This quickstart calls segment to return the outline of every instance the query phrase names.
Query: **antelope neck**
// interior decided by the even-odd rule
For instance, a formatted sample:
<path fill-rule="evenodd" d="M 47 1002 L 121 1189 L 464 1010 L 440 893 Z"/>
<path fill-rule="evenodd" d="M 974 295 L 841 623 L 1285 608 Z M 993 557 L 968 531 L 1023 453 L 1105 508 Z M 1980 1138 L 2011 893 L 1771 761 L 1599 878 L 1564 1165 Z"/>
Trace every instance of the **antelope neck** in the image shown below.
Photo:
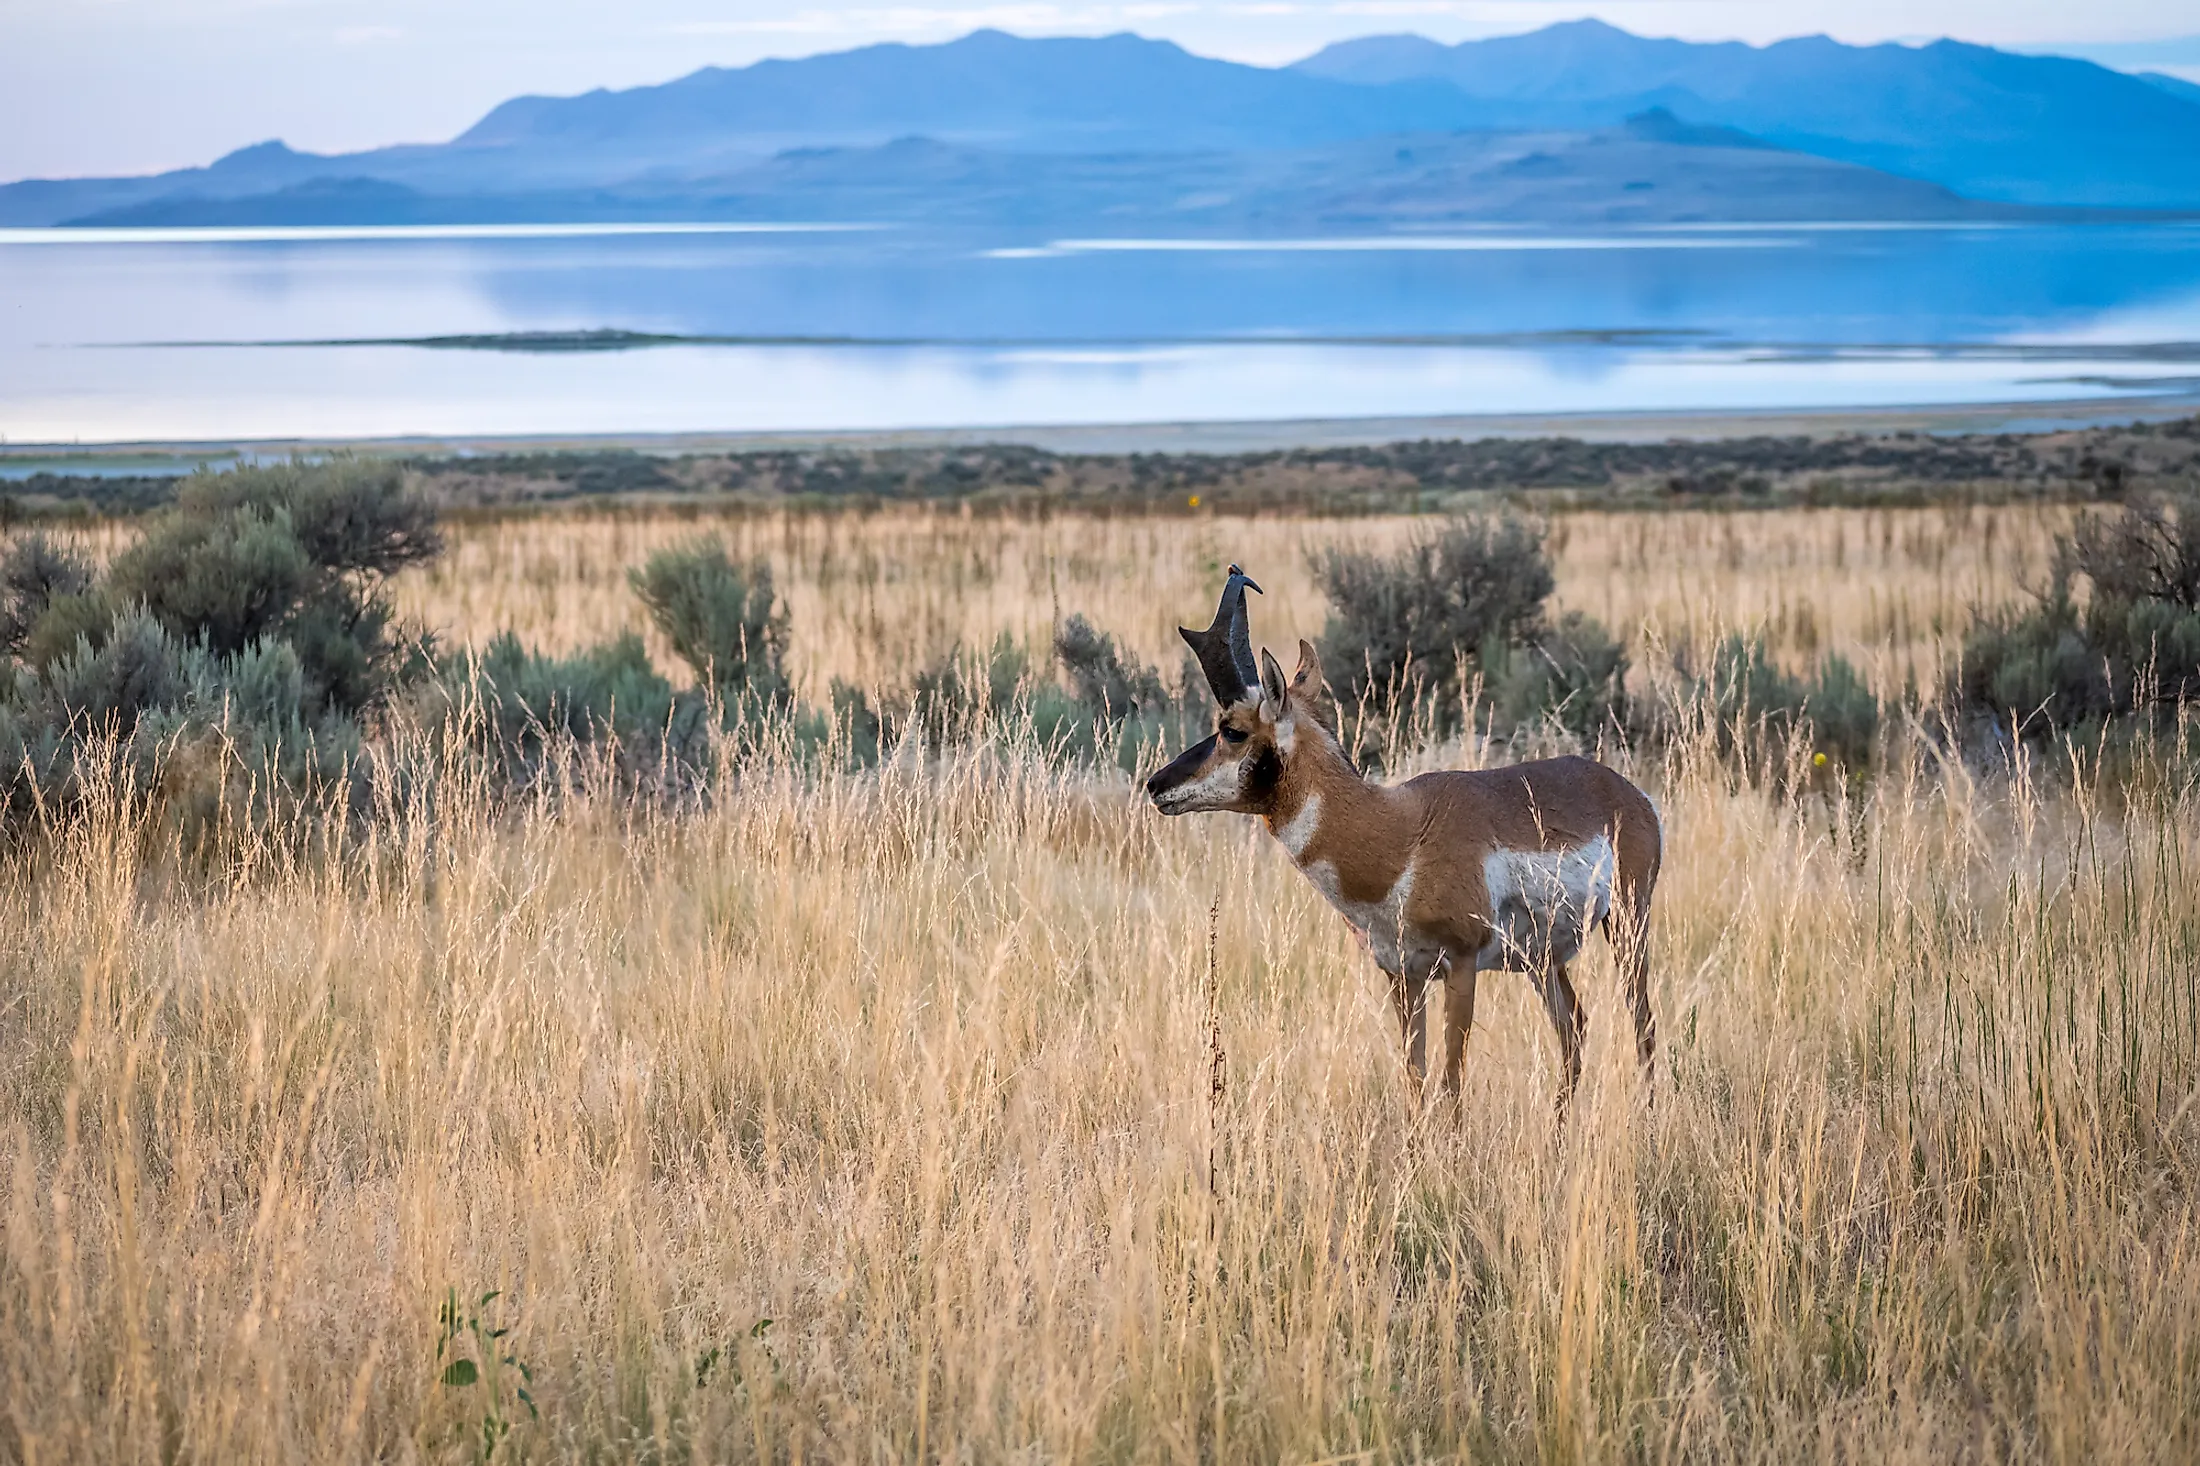
<path fill-rule="evenodd" d="M 1302 727 L 1298 732 L 1296 756 L 1288 760 L 1275 802 L 1266 819 L 1267 826 L 1296 860 L 1302 859 L 1322 821 L 1356 804 L 1377 802 L 1382 795 L 1350 764 L 1323 731 Z"/>

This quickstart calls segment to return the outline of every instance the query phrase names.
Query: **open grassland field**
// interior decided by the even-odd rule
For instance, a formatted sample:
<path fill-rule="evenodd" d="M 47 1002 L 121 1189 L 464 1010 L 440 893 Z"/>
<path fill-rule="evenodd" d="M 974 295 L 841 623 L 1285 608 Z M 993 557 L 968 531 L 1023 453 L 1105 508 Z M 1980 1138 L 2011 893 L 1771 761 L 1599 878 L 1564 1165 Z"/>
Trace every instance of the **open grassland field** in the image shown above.
<path fill-rule="evenodd" d="M 514 806 L 464 776 L 399 788 L 347 839 L 241 830 L 211 864 L 164 857 L 140 807 L 100 789 L 8 848 L 0 879 L 0 1456 L 28 1461 L 541 1460 L 2189 1462 L 2200 1451 L 2200 795 L 2179 767 L 2142 761 L 2115 789 L 1900 756 L 1865 784 L 1741 780 L 1701 737 L 1617 760 L 1660 800 L 1668 841 L 1652 939 L 1663 1048 L 1653 1103 L 1639 1084 L 1609 951 L 1596 942 L 1574 972 L 1590 1014 L 1586 1083 L 1563 1135 L 1552 1124 L 1556 1045 L 1524 981 L 1485 979 L 1460 1111 L 1407 1092 L 1384 985 L 1343 924 L 1247 820 L 1156 816 L 1126 780 L 1007 739 L 854 772 L 731 743 L 710 800 L 641 803 L 606 777 Z M 1206 620 L 1222 562 L 1242 561 L 1270 591 L 1251 608 L 1257 643 L 1321 632 L 1310 548 L 1404 542 L 1409 520 L 993 519 L 903 511 L 706 521 L 776 568 L 800 682 L 891 681 L 941 642 L 1044 636 L 1074 611 L 1170 666 L 1178 621 Z M 1561 518 L 1552 528 L 1559 597 L 1645 645 L 1760 627 L 1783 659 L 1843 649 L 1885 685 L 1930 674 L 1971 615 L 2044 578 L 2056 508 Z M 642 622 L 623 572 L 698 520 L 595 514 L 457 525 L 447 559 L 399 578 L 402 608 L 449 639 L 577 646 Z M 1422 767 L 1505 758 L 1473 741 L 1424 751 Z"/>
<path fill-rule="evenodd" d="M 766 556 L 792 613 L 795 674 L 808 696 L 821 697 L 834 676 L 865 686 L 890 685 L 949 645 L 982 646 L 1001 631 L 1043 648 L 1060 616 L 1083 614 L 1145 660 L 1172 670 L 1185 654 L 1175 627 L 1207 618 L 1225 565 L 1240 562 L 1267 592 L 1252 602 L 1256 638 L 1282 651 L 1322 633 L 1325 609 L 1312 558 L 1330 546 L 1392 551 L 1430 528 L 1433 518 L 970 516 L 949 507 L 838 514 L 592 513 L 454 524 L 450 554 L 399 582 L 399 604 L 412 619 L 458 641 L 482 641 L 505 629 L 561 652 L 650 625 L 625 576 L 653 551 L 703 531 L 721 532 L 739 557 Z M 1560 608 L 1586 611 L 1637 643 L 1691 647 L 1738 628 L 1759 631 L 1774 654 L 1798 661 L 1835 650 L 1892 686 L 1911 675 L 1930 682 L 1978 609 L 2000 607 L 2045 583 L 2053 535 L 2071 523 L 2067 505 L 1949 506 L 1932 508 L 1783 510 L 1707 515 L 1588 513 L 1556 517 L 1549 540 Z"/>

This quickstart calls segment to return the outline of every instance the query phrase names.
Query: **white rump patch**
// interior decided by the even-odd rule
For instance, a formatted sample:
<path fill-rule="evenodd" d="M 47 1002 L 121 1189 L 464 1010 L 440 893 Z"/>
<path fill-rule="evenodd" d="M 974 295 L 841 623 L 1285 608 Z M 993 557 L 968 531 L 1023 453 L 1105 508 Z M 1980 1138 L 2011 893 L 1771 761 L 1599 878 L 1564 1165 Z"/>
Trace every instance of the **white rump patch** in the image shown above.
<path fill-rule="evenodd" d="M 1309 846 L 1319 826 L 1321 814 L 1321 800 L 1319 794 L 1309 794 L 1292 818 L 1276 831 L 1277 838 L 1294 861 L 1298 860 Z"/>
<path fill-rule="evenodd" d="M 1484 871 L 1493 923 L 1493 940 L 1478 956 L 1478 966 L 1535 972 L 1547 965 L 1568 963 L 1579 953 L 1588 933 L 1610 913 L 1617 859 L 1609 838 L 1602 835 L 1582 846 L 1558 851 L 1495 851 L 1485 859 Z"/>

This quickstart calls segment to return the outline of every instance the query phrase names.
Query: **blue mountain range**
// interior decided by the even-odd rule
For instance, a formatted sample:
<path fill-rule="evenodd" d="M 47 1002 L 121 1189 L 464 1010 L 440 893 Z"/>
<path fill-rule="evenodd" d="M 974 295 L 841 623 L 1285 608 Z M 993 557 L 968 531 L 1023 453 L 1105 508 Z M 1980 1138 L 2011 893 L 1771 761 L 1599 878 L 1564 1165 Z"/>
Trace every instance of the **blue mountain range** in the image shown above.
<path fill-rule="evenodd" d="M 1755 134 L 1776 145 L 1940 183 L 1974 198 L 2038 204 L 2189 207 L 2200 201 L 2200 89 L 2166 76 L 2140 78 L 2067 57 L 2019 55 L 1944 39 L 1925 46 L 1846 46 L 1819 35 L 1759 47 L 1643 39 L 1592 19 L 1521 35 L 1445 47 L 1412 35 L 1370 37 L 1333 45 L 1292 68 L 1306 75 L 1371 84 L 1446 81 L 1468 95 L 1507 107 L 1516 126 L 1578 126 L 1660 105 L 1689 120 L 1715 121 Z"/>
<path fill-rule="evenodd" d="M 886 45 L 733 69 L 707 68 L 663 85 L 506 101 L 451 142 L 319 156 L 264 142 L 202 167 L 147 177 L 25 181 L 0 187 L 0 225 L 787 218 L 1188 229 L 1397 228 L 1483 221 L 1609 224 L 1718 220 L 2041 217 L 2039 210 L 2200 210 L 2200 88 L 2065 58 L 2017 55 L 1958 42 L 1851 47 L 1818 36 L 1759 47 L 1644 39 L 1592 20 L 1449 47 L 1412 35 L 1341 42 L 1289 68 L 1263 68 L 1195 56 L 1170 43 L 1139 38 L 1023 39 L 989 30 L 936 46 Z"/>

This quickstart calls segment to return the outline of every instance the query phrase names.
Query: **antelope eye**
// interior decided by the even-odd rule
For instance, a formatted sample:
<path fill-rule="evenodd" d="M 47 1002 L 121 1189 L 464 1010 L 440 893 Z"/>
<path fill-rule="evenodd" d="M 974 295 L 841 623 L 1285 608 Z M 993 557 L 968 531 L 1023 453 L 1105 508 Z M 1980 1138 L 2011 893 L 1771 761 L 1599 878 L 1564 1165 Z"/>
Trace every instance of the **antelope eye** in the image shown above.
<path fill-rule="evenodd" d="M 1243 744 L 1250 736 L 1248 732 L 1232 727 L 1226 726 L 1220 729 L 1220 734 L 1224 741 L 1233 745 Z"/>

